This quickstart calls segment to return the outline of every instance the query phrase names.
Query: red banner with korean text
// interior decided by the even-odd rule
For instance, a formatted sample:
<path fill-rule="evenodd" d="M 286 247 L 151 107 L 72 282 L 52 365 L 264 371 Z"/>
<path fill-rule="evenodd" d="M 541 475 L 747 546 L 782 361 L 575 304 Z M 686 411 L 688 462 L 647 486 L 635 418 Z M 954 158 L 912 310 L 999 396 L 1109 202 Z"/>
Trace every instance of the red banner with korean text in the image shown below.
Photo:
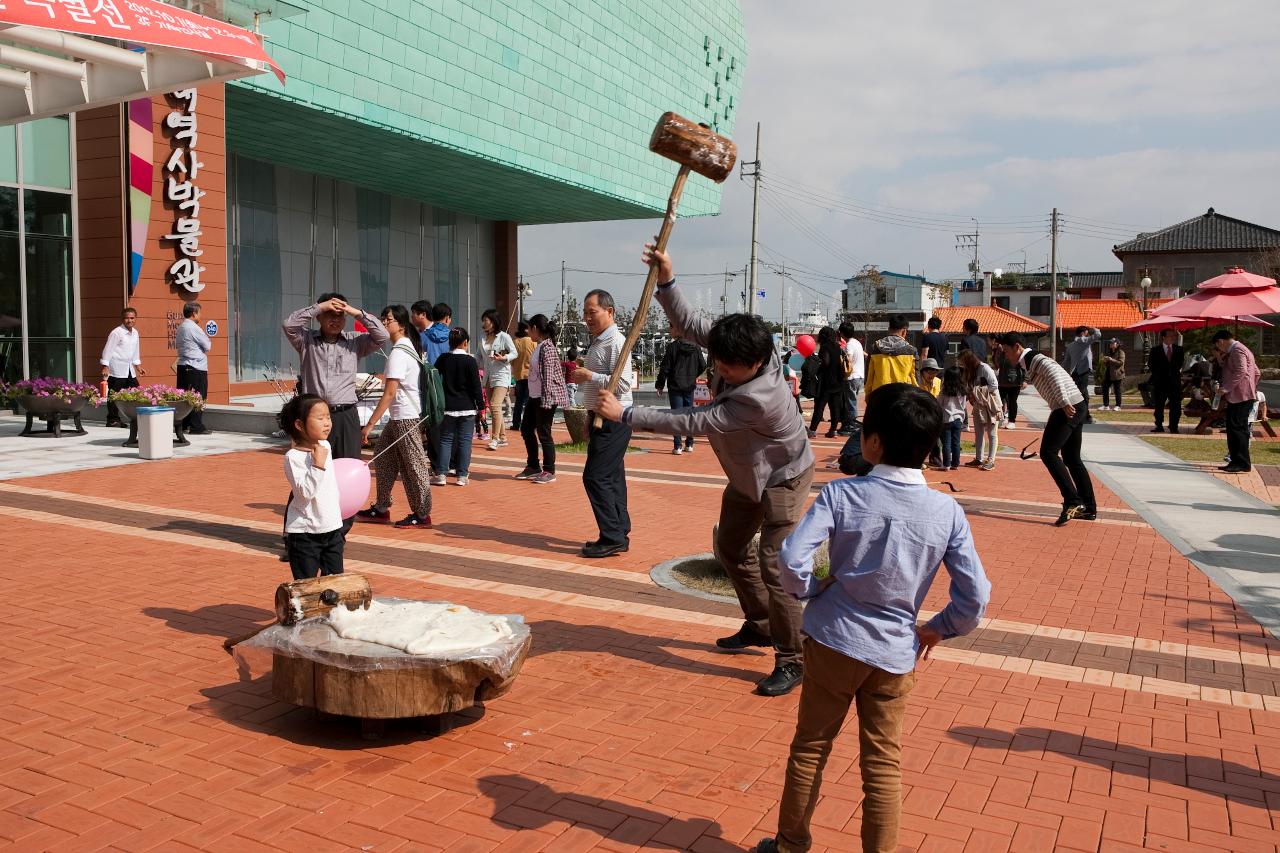
<path fill-rule="evenodd" d="M 153 0 L 0 0 L 0 24 L 23 25 L 63 31 L 69 33 L 186 50 L 205 55 L 255 61 L 266 64 L 282 83 L 284 75 L 278 64 L 266 53 L 258 37 L 246 29 L 193 13 Z"/>

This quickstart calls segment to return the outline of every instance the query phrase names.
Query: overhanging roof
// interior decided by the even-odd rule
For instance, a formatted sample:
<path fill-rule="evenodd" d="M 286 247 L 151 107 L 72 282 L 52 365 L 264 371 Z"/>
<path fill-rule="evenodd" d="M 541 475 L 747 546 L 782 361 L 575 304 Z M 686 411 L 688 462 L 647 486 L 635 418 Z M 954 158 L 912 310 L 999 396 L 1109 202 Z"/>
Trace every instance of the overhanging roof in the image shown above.
<path fill-rule="evenodd" d="M 271 70 L 283 81 L 279 67 L 265 52 L 258 38 L 247 30 L 152 0 L 101 0 L 93 4 L 60 3 L 52 0 L 0 3 L 0 125 L 66 113 L 211 83 L 238 79 Z"/>

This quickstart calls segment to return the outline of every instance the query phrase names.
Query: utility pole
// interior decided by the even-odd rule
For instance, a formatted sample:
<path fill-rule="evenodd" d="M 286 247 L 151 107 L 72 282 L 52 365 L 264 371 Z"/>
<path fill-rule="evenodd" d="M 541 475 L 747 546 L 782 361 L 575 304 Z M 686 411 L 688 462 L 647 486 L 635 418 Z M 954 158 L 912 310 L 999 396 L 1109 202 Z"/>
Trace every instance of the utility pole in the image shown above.
<path fill-rule="evenodd" d="M 1057 242 L 1059 227 L 1059 221 L 1057 207 L 1052 209 L 1051 220 L 1051 257 L 1050 264 L 1051 284 L 1050 321 L 1051 345 L 1050 357 L 1057 361 L 1057 339 L 1058 335 L 1056 311 L 1057 295 Z"/>
<path fill-rule="evenodd" d="M 749 285 L 747 291 L 746 310 L 748 314 L 755 314 L 755 298 L 757 287 L 757 245 L 759 214 L 758 202 L 761 173 L 760 150 L 760 123 L 757 124 L 755 160 L 740 164 L 740 178 L 753 177 L 753 203 L 752 226 L 749 271 Z"/>
<path fill-rule="evenodd" d="M 781 307 L 780 312 L 780 320 L 782 339 L 782 345 L 785 349 L 787 342 L 786 300 L 786 275 L 785 266 L 780 266 L 779 271 L 780 281 L 779 286 Z"/>
<path fill-rule="evenodd" d="M 567 305 L 566 264 L 562 259 L 561 274 L 561 291 L 560 304 L 558 309 L 559 321 L 560 328 L 565 328 Z"/>
<path fill-rule="evenodd" d="M 973 234 L 956 234 L 956 250 L 967 252 L 971 248 L 973 253 L 973 260 L 970 265 L 973 280 L 976 288 L 980 281 L 981 271 L 979 257 L 979 231 L 978 222 L 974 218 L 975 228 Z"/>
<path fill-rule="evenodd" d="M 727 297 L 729 282 L 733 276 L 726 267 L 724 281 L 724 291 L 722 297 L 722 317 L 727 315 Z"/>

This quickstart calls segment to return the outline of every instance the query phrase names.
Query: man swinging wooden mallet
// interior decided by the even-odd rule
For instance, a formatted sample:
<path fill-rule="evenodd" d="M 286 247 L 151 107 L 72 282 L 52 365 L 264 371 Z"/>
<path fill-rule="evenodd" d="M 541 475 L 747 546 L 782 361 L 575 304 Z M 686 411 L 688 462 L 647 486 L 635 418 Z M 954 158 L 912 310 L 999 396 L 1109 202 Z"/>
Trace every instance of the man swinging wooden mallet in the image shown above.
<path fill-rule="evenodd" d="M 589 414 L 587 458 L 582 479 L 599 531 L 598 539 L 584 544 L 581 554 L 588 558 L 605 558 L 628 551 L 631 526 L 628 510 L 624 460 L 631 435 L 630 426 L 611 422 L 601 423 Z M 614 300 L 606 291 L 592 290 L 583 301 L 583 318 L 593 338 L 584 356 L 584 366 L 573 372 L 572 379 L 582 389 L 584 405 L 590 410 L 596 408 L 598 391 L 615 392 L 624 373 L 629 371 L 630 354 L 641 333 L 657 280 L 656 268 L 647 277 L 632 327 L 624 339 L 614 323 Z M 657 240 L 658 247 L 665 247 L 676 219 L 679 201 L 691 170 L 720 183 L 731 173 L 737 157 L 735 143 L 705 127 L 668 111 L 659 120 L 649 142 L 650 150 L 680 164 Z M 622 398 L 629 402 L 630 386 L 622 385 Z"/>

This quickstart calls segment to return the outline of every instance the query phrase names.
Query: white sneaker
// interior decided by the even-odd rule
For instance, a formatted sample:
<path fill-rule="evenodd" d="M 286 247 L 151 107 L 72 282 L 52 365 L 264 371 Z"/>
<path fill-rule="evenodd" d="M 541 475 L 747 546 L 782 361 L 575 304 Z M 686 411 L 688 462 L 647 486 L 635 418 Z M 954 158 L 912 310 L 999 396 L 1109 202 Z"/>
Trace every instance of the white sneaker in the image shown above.
<path fill-rule="evenodd" d="M 469 484 L 469 477 L 465 476 L 458 476 L 454 485 L 464 487 Z"/>
<path fill-rule="evenodd" d="M 1113 407 L 1113 411 L 1117 412 L 1121 411 L 1121 406 L 1118 405 Z"/>
<path fill-rule="evenodd" d="M 674 447 L 671 454 L 679 456 L 683 453 L 681 447 Z"/>
<path fill-rule="evenodd" d="M 508 442 L 505 438 L 497 442 L 497 447 L 504 447 L 508 446 Z"/>
<path fill-rule="evenodd" d="M 435 486 L 443 486 L 447 484 L 447 480 L 445 475 L 441 474 L 430 477 L 430 485 Z"/>
<path fill-rule="evenodd" d="M 688 454 L 692 454 L 694 451 L 694 449 L 692 445 L 691 445 L 684 448 L 684 453 Z"/>
<path fill-rule="evenodd" d="M 1006 429 L 1010 429 L 1011 430 L 1016 429 L 1016 423 L 1012 422 L 1008 422 L 1005 426 Z"/>
<path fill-rule="evenodd" d="M 490 451 L 496 451 L 499 446 L 499 442 L 496 440 L 491 440 L 487 445 L 487 449 Z"/>

